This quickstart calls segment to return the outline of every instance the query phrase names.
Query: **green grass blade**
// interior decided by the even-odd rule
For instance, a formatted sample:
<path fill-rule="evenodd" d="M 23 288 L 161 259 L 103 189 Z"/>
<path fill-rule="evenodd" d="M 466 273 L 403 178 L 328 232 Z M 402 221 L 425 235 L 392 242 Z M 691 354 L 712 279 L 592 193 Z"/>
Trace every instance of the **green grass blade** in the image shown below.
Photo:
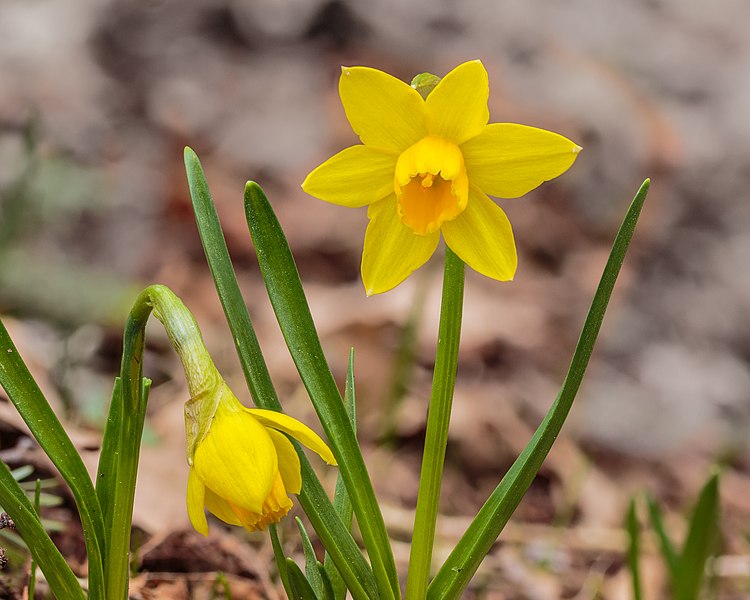
<path fill-rule="evenodd" d="M 636 497 L 632 497 L 630 502 L 626 520 L 626 529 L 628 534 L 629 542 L 627 557 L 631 579 L 633 594 L 633 600 L 642 600 L 643 596 L 642 591 L 642 585 L 640 573 L 640 563 L 641 543 L 640 528 L 638 520 Z"/>
<path fill-rule="evenodd" d="M 92 482 L 80 456 L 21 358 L 4 325 L 0 322 L 0 383 L 39 444 L 58 470 L 73 494 L 81 519 L 89 565 L 89 595 L 92 600 L 104 599 L 104 563 L 105 533 L 102 511 Z"/>
<path fill-rule="evenodd" d="M 249 388 L 255 402 L 259 407 L 279 411 L 283 410 L 274 388 L 237 281 L 220 224 L 199 159 L 190 148 L 185 148 L 185 162 L 196 221 L 210 270 L 229 325 Z M 373 573 L 361 553 L 348 528 L 339 518 L 315 472 L 298 444 L 294 442 L 300 456 L 303 484 L 299 499 L 302 506 L 324 546 L 331 556 L 355 600 L 364 600 L 377 597 L 377 589 Z"/>
<path fill-rule="evenodd" d="M 295 520 L 301 537 L 304 556 L 305 558 L 305 573 L 306 577 L 317 597 L 322 600 L 325 598 L 325 591 L 322 577 L 318 567 L 319 563 L 316 556 L 314 548 L 307 532 L 301 520 L 297 516 Z"/>
<path fill-rule="evenodd" d="M 292 590 L 292 600 L 318 600 L 312 587 L 299 567 L 291 558 L 286 558 L 287 570 L 289 574 L 289 579 Z"/>
<path fill-rule="evenodd" d="M 29 549 L 35 562 L 39 565 L 53 592 L 57 597 L 73 600 L 84 600 L 85 596 L 78 581 L 65 560 L 44 529 L 35 511 L 34 507 L 12 475 L 6 464 L 0 460 L 0 502 L 15 524 L 17 531 Z"/>
<path fill-rule="evenodd" d="M 559 433 L 569 412 L 580 385 L 602 323 L 608 303 L 648 191 L 649 181 L 645 180 L 632 202 L 618 233 L 585 322 L 568 371 L 560 391 L 552 406 L 530 441 L 486 502 L 428 588 L 428 599 L 454 599 L 459 597 L 530 486 Z"/>
<path fill-rule="evenodd" d="M 291 355 L 323 426 L 343 476 L 371 563 L 382 600 L 400 596 L 395 564 L 383 518 L 353 430 L 321 346 L 289 246 L 278 221 L 264 193 L 256 183 L 248 182 L 245 188 L 245 207 L 248 224 L 270 300 Z"/>
<path fill-rule="evenodd" d="M 661 510 L 656 502 L 651 496 L 647 496 L 647 503 L 651 524 L 660 542 L 660 549 L 666 566 L 669 573 L 671 584 L 676 593 L 675 585 L 679 577 L 679 557 L 666 531 Z"/>
<path fill-rule="evenodd" d="M 350 500 L 343 480 L 339 472 L 336 483 L 333 503 L 334 509 L 347 529 L 351 528 L 353 512 Z M 350 351 L 345 388 L 344 403 L 353 430 L 356 436 L 356 403 L 354 373 L 354 350 L 353 347 Z M 332 593 L 334 600 L 346 600 L 346 585 L 338 571 L 329 553 L 326 550 L 324 561 L 324 568 L 332 587 Z"/>
<path fill-rule="evenodd" d="M 679 561 L 679 572 L 677 584 L 679 600 L 695 600 L 699 597 L 706 569 L 707 560 L 715 550 L 718 538 L 719 522 L 719 473 L 714 473 L 703 487 L 691 517 L 687 537 Z"/>

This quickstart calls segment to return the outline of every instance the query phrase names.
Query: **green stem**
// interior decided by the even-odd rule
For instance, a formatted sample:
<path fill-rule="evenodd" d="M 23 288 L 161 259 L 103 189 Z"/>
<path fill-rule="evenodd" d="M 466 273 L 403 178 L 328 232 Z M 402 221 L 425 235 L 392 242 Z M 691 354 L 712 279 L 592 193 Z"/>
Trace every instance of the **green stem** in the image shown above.
<path fill-rule="evenodd" d="M 440 321 L 431 399 L 429 404 L 426 434 L 411 550 L 405 600 L 421 600 L 425 598 L 429 578 L 442 477 L 457 367 L 462 317 L 464 282 L 464 264 L 453 251 L 446 247 L 445 264 Z"/>
<path fill-rule="evenodd" d="M 586 319 L 567 374 L 556 399 L 532 438 L 485 503 L 448 558 L 431 582 L 426 597 L 430 600 L 455 600 L 461 597 L 468 583 L 526 493 L 562 428 L 580 386 L 604 317 L 605 312 L 648 191 L 650 180 L 646 180 L 634 198 L 616 238 Z"/>
<path fill-rule="evenodd" d="M 212 376 L 219 377 L 203 346 L 199 330 L 192 315 L 175 295 L 165 286 L 155 285 L 147 288 L 139 295 L 131 311 L 126 324 L 123 343 L 123 354 L 120 379 L 120 430 L 119 451 L 115 464 L 116 484 L 112 490 L 112 503 L 109 522 L 110 539 L 108 547 L 111 553 L 108 565 L 107 598 L 113 600 L 127 598 L 130 542 L 133 507 L 139 454 L 146 409 L 146 398 L 142 367 L 146 324 L 152 312 L 163 323 L 171 342 L 178 352 L 185 368 L 191 394 L 194 398 L 208 385 Z"/>
<path fill-rule="evenodd" d="M 142 396 L 142 363 L 145 340 L 145 325 L 151 312 L 146 290 L 140 294 L 129 315 L 125 326 L 120 380 L 121 388 L 119 413 L 119 440 L 113 475 L 117 480 L 112 489 L 111 506 L 107 512 L 109 537 L 108 548 L 110 553 L 107 569 L 107 598 L 124 600 L 127 596 L 129 571 L 129 558 L 132 517 L 140 445 L 145 414 L 145 400 Z"/>

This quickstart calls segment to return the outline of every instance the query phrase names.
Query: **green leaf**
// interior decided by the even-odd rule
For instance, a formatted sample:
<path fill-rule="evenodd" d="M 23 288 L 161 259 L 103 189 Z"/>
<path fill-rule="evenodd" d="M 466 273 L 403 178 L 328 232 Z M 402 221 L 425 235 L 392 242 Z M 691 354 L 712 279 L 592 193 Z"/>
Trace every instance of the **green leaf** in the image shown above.
<path fill-rule="evenodd" d="M 651 496 L 646 496 L 651 524 L 660 542 L 660 549 L 669 573 L 673 587 L 679 576 L 679 557 L 671 541 L 666 532 L 661 511 L 657 503 Z"/>
<path fill-rule="evenodd" d="M 111 500 L 113 493 L 113 488 L 117 481 L 116 473 L 117 463 L 117 456 L 119 452 L 120 430 L 122 415 L 121 382 L 120 378 L 116 377 L 110 402 L 108 416 L 102 441 L 96 479 L 96 492 L 104 514 L 104 519 L 109 531 L 111 526 Z"/>
<path fill-rule="evenodd" d="M 287 558 L 286 560 L 290 583 L 292 590 L 292 600 L 318 600 L 312 587 L 298 566 L 291 558 Z"/>
<path fill-rule="evenodd" d="M 245 189 L 245 207 L 248 224 L 268 294 L 288 348 L 321 422 L 338 463 L 343 476 L 371 563 L 381 597 L 385 600 L 401 596 L 395 564 L 383 518 L 353 430 L 321 346 L 289 246 L 278 221 L 262 189 L 255 182 L 247 182 Z"/>
<path fill-rule="evenodd" d="M 28 591 L 27 597 L 33 599 L 35 598 L 35 588 L 37 573 L 38 563 L 36 559 L 32 559 L 29 576 Z M 38 519 L 40 511 L 41 487 L 41 480 L 37 478 L 35 484 L 33 507 Z"/>
<path fill-rule="evenodd" d="M 285 556 L 279 540 L 277 528 L 275 524 L 269 526 L 269 531 L 275 560 L 280 578 L 285 591 L 288 597 L 291 598 L 293 594 L 287 568 L 286 558 Z"/>
<path fill-rule="evenodd" d="M 333 502 L 334 510 L 349 531 L 351 528 L 353 513 L 351 503 L 343 479 L 340 472 L 337 476 Z M 356 402 L 354 372 L 354 349 L 350 348 L 345 388 L 344 403 L 352 428 L 356 436 Z M 324 561 L 324 568 L 332 587 L 332 595 L 335 600 L 345 600 L 347 591 L 345 583 L 334 563 L 330 555 L 326 550 Z"/>
<path fill-rule="evenodd" d="M 332 585 L 327 572 L 322 564 L 319 561 L 316 566 L 319 573 L 322 581 L 323 587 L 321 598 L 325 600 L 334 600 L 334 593 Z"/>
<path fill-rule="evenodd" d="M 57 468 L 73 494 L 81 519 L 89 565 L 89 595 L 92 600 L 104 599 L 104 574 L 103 556 L 105 545 L 105 532 L 102 512 L 91 480 L 81 458 L 19 354 L 4 325 L 0 321 L 0 383 L 43 450 Z"/>
<path fill-rule="evenodd" d="M 326 597 L 322 578 L 317 566 L 320 564 L 317 560 L 314 548 L 305 528 L 300 518 L 296 516 L 295 520 L 300 533 L 305 560 L 305 571 L 306 577 L 317 597 L 322 600 Z"/>
<path fill-rule="evenodd" d="M 601 326 L 608 303 L 649 188 L 650 180 L 646 180 L 636 195 L 619 230 L 586 319 L 567 374 L 556 399 L 532 438 L 482 508 L 429 586 L 427 597 L 431 599 L 458 599 L 486 554 L 490 549 L 528 489 L 562 428 L 579 388 Z"/>
<path fill-rule="evenodd" d="M 636 497 L 632 497 L 630 502 L 626 520 L 626 529 L 628 534 L 629 540 L 628 554 L 627 555 L 633 591 L 633 600 L 642 600 L 642 584 L 640 574 L 640 564 L 639 564 L 641 548 L 640 528 L 638 520 Z"/>
<path fill-rule="evenodd" d="M 105 522 L 110 533 L 108 544 L 110 552 L 107 568 L 107 577 L 108 599 L 127 598 L 130 569 L 130 555 L 132 518 L 139 457 L 147 404 L 151 381 L 141 375 L 141 371 L 137 370 L 138 375 L 131 373 L 132 378 L 127 386 L 122 386 L 122 373 L 120 379 L 122 394 L 121 401 L 112 403 L 105 432 L 112 436 L 114 447 L 108 445 L 105 438 L 102 452 L 112 453 L 114 460 L 110 457 L 100 458 L 98 477 L 109 480 L 102 489 L 103 496 L 107 501 L 105 508 Z M 110 432 L 110 424 L 115 416 L 120 417 L 114 430 L 120 434 Z M 131 362 L 143 363 L 143 349 L 141 345 L 139 356 Z M 126 397 L 131 399 L 126 403 Z M 108 476 L 104 470 L 108 470 Z"/>
<path fill-rule="evenodd" d="M 679 561 L 679 572 L 676 584 L 679 600 L 695 600 L 699 597 L 708 559 L 715 550 L 719 529 L 719 474 L 715 472 L 704 486 L 691 516 L 688 533 Z"/>
<path fill-rule="evenodd" d="M 0 502 L 15 524 L 17 531 L 28 547 L 33 558 L 40 567 L 54 594 L 59 598 L 74 600 L 84 600 L 85 596 L 81 587 L 66 561 L 55 546 L 49 536 L 45 531 L 32 504 L 13 476 L 4 462 L 0 461 Z"/>
<path fill-rule="evenodd" d="M 268 372 L 255 332 L 239 288 L 215 207 L 198 156 L 189 148 L 185 148 L 185 162 L 196 221 L 210 270 L 231 331 L 249 388 L 255 402 L 259 407 L 278 411 L 282 409 Z M 377 588 L 373 574 L 348 529 L 337 515 L 324 489 L 299 445 L 294 443 L 300 457 L 303 487 L 299 497 L 300 503 L 326 549 L 330 554 L 354 599 L 364 600 L 377 597 Z"/>
<path fill-rule="evenodd" d="M 410 557 L 406 594 L 407 600 L 420 600 L 424 598 L 428 587 L 440 493 L 457 369 L 463 307 L 465 267 L 462 261 L 450 248 L 446 247 L 444 275 L 439 328 L 431 397 L 428 411 L 425 440 Z"/>

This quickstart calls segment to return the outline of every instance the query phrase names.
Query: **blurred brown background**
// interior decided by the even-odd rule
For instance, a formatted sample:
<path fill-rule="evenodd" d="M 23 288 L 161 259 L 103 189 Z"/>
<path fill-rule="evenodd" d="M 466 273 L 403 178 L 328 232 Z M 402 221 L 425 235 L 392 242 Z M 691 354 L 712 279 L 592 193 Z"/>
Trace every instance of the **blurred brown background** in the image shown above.
<path fill-rule="evenodd" d="M 4 0 L 0 5 L 0 309 L 23 355 L 92 462 L 118 362 L 122 324 L 137 291 L 152 281 L 170 285 L 193 310 L 222 371 L 249 403 L 195 229 L 182 162 L 182 146 L 191 145 L 202 159 L 243 289 L 271 370 L 289 413 L 318 426 L 277 330 L 255 262 L 242 208 L 242 185 L 250 178 L 264 186 L 288 235 L 332 368 L 341 381 L 350 345 L 356 347 L 360 433 L 396 547 L 397 561 L 405 569 L 439 310 L 440 258 L 389 294 L 365 299 L 358 271 L 366 211 L 341 209 L 307 197 L 298 187 L 307 172 L 339 149 L 355 143 L 336 93 L 340 65 L 368 64 L 405 79 L 425 70 L 441 75 L 466 59 L 481 58 L 490 75 L 490 120 L 519 122 L 560 132 L 585 148 L 570 172 L 519 200 L 499 201 L 513 221 L 521 260 L 515 283 L 502 284 L 468 273 L 463 335 L 437 559 L 441 559 L 528 439 L 557 392 L 620 219 L 642 179 L 652 177 L 652 189 L 587 377 L 562 438 L 518 513 L 476 579 L 472 594 L 484 598 L 628 597 L 621 525 L 629 495 L 648 488 L 680 520 L 715 461 L 727 463 L 722 492 L 727 534 L 722 553 L 736 570 L 721 579 L 728 598 L 748 588 L 747 517 L 750 513 L 747 436 L 750 419 L 750 202 L 750 39 L 746 32 L 750 6 L 742 0 L 518 1 L 275 0 L 103 1 Z M 182 406 L 187 394 L 179 366 L 158 327 L 153 327 L 145 370 L 155 380 L 135 520 L 153 548 L 185 527 Z M 11 460 L 33 462 L 19 421 L 0 398 L 0 448 Z M 416 322 L 415 366 L 405 379 L 393 381 L 398 352 L 408 322 Z M 655 599 L 662 584 L 658 561 L 649 559 L 647 571 Z M 262 595 L 276 592 L 255 564 Z"/>

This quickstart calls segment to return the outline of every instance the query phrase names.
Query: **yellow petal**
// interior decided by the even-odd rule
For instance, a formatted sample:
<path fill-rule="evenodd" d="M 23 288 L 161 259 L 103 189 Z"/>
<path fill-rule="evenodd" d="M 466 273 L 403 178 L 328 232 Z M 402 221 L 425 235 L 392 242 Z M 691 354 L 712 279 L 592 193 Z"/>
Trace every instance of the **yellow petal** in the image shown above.
<path fill-rule="evenodd" d="M 469 192 L 469 199 L 467 207 L 457 219 L 443 224 L 442 231 L 447 245 L 467 264 L 476 271 L 496 280 L 505 281 L 513 279 L 517 265 L 517 255 L 511 225 L 505 213 L 483 193 L 471 186 Z"/>
<path fill-rule="evenodd" d="M 438 244 L 440 237 L 438 230 L 423 236 L 416 234 L 407 226 L 402 223 L 398 215 L 396 198 L 394 194 L 372 205 L 367 209 L 370 220 L 365 236 L 361 270 L 367 295 L 386 292 L 399 284 L 415 270 L 424 264 L 434 252 Z"/>
<path fill-rule="evenodd" d="M 243 524 L 232 509 L 228 502 L 214 493 L 210 489 L 206 488 L 205 495 L 205 505 L 208 511 L 210 512 L 221 520 L 232 525 L 240 526 Z"/>
<path fill-rule="evenodd" d="M 479 60 L 474 60 L 458 66 L 445 76 L 428 96 L 425 103 L 428 132 L 432 135 L 440 136 L 459 144 L 481 133 L 489 119 L 488 101 L 489 91 L 487 72 Z"/>
<path fill-rule="evenodd" d="M 197 475 L 194 468 L 190 468 L 187 489 L 187 510 L 190 521 L 194 529 L 199 533 L 205 536 L 208 536 L 208 525 L 204 510 L 205 486 Z"/>
<path fill-rule="evenodd" d="M 276 411 L 261 409 L 245 409 L 251 416 L 259 421 L 263 426 L 281 431 L 288 434 L 295 439 L 310 449 L 314 451 L 327 463 L 333 465 L 337 464 L 335 459 L 331 451 L 322 439 L 311 429 L 299 421 L 282 413 Z"/>
<path fill-rule="evenodd" d="M 300 460 L 296 450 L 287 437 L 283 434 L 271 428 L 266 428 L 276 448 L 279 468 L 284 486 L 287 492 L 295 494 L 299 494 L 302 486 Z"/>
<path fill-rule="evenodd" d="M 522 196 L 546 181 L 558 176 L 567 170 L 574 162 L 581 148 L 571 141 L 555 133 L 532 127 L 509 123 L 495 123 L 487 126 L 482 133 L 465 143 L 461 146 L 470 182 L 488 194 L 503 198 L 514 198 Z"/>
<path fill-rule="evenodd" d="M 194 470 L 206 486 L 219 496 L 230 502 L 253 512 L 260 512 L 274 482 L 278 469 L 275 448 L 265 428 L 251 415 L 244 410 L 235 412 L 227 410 L 223 401 L 219 406 L 207 435 L 197 447 L 194 457 Z"/>
<path fill-rule="evenodd" d="M 384 72 L 366 67 L 343 67 L 339 85 L 339 92 L 346 115 L 354 131 L 366 145 L 399 152 L 405 149 L 426 135 L 424 111 L 424 101 L 418 92 L 402 81 Z"/>
<path fill-rule="evenodd" d="M 305 192 L 317 198 L 331 203 L 349 207 L 361 207 L 383 198 L 392 191 L 394 173 L 397 157 L 396 153 L 388 152 L 367 146 L 359 145 L 347 148 L 332 157 L 312 171 L 303 182 L 302 187 Z"/>

